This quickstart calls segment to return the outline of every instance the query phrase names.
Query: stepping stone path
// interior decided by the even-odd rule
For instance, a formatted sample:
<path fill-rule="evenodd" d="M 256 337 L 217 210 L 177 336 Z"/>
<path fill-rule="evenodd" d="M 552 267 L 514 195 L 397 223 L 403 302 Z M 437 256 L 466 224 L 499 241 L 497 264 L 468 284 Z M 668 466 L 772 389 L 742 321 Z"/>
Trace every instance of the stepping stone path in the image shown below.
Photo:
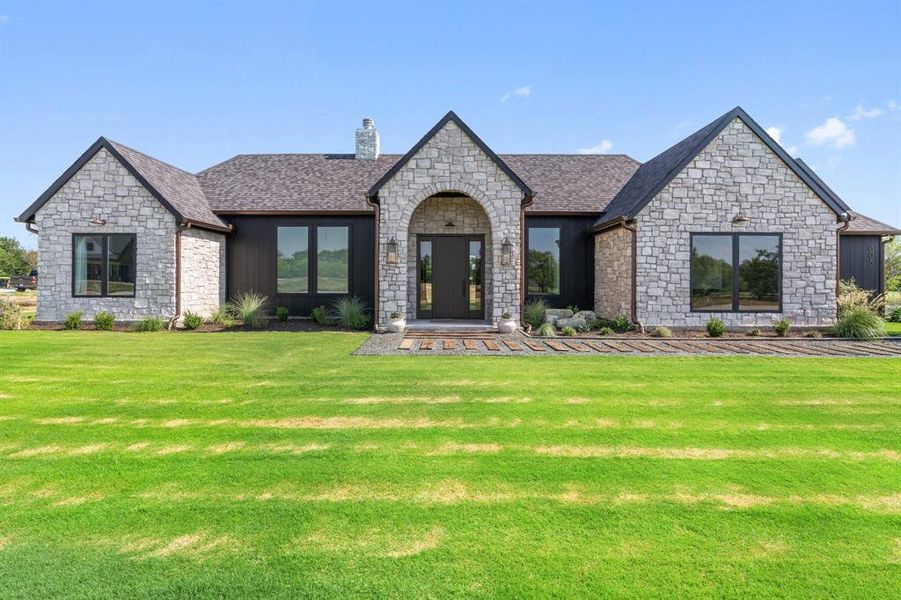
<path fill-rule="evenodd" d="M 532 354 L 539 353 L 585 355 L 674 355 L 699 354 L 761 356 L 860 357 L 901 357 L 901 339 L 869 341 L 841 340 L 824 338 L 814 339 L 789 338 L 785 339 L 732 339 L 726 338 L 718 339 L 692 338 L 687 339 L 587 338 L 541 338 L 517 334 L 507 336 L 490 333 L 471 333 L 409 332 L 398 342 L 397 351 L 403 353 L 501 354 Z"/>

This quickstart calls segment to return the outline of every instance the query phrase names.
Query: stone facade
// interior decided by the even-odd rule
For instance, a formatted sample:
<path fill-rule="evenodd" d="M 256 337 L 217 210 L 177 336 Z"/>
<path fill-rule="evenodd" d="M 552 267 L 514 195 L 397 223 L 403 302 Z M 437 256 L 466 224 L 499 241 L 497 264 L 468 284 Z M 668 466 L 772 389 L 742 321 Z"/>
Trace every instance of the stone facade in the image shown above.
<path fill-rule="evenodd" d="M 416 265 L 417 235 L 430 234 L 485 235 L 485 249 L 492 247 L 491 229 L 487 214 L 478 203 L 470 198 L 454 197 L 431 197 L 422 202 L 416 209 L 411 218 L 409 229 L 409 241 L 407 255 L 408 272 L 407 283 L 408 296 L 407 301 L 407 319 L 415 319 L 416 311 L 417 273 Z M 492 281 L 493 265 L 487 252 L 484 268 L 484 281 Z M 485 290 L 484 306 L 491 306 L 492 290 L 488 286 Z M 448 222 L 454 222 L 454 228 L 445 227 Z"/>
<path fill-rule="evenodd" d="M 175 311 L 175 219 L 106 149 L 101 149 L 36 212 L 35 225 L 39 233 L 38 249 L 39 293 L 36 319 L 40 321 L 60 321 L 71 311 L 81 310 L 89 321 L 97 311 L 106 310 L 114 313 L 119 320 L 137 320 L 147 316 L 172 317 Z M 73 233 L 136 233 L 136 297 L 77 298 L 72 295 Z M 104 225 L 92 224 L 91 220 L 104 220 Z"/>
<path fill-rule="evenodd" d="M 207 318 L 225 301 L 226 281 L 226 240 L 223 234 L 195 228 L 188 228 L 181 233 L 181 314 L 190 311 Z"/>
<path fill-rule="evenodd" d="M 836 216 L 818 196 L 805 184 L 739 119 L 735 119 L 638 214 L 637 306 L 638 318 L 644 325 L 701 326 L 712 316 L 720 318 L 729 326 L 769 326 L 773 320 L 784 317 L 801 326 L 827 325 L 835 321 L 836 251 Z M 726 313 L 690 312 L 690 232 L 754 232 L 783 234 L 783 311 L 779 313 Z M 740 213 L 750 218 L 747 223 L 733 224 L 732 218 Z"/>
<path fill-rule="evenodd" d="M 498 266 L 486 280 L 486 288 L 491 294 L 491 303 L 486 305 L 486 317 L 494 323 L 505 312 L 509 312 L 519 322 L 521 297 L 521 240 L 522 190 L 478 146 L 454 121 L 448 121 L 379 191 L 379 323 L 384 326 L 393 311 L 411 315 L 409 283 L 410 223 L 415 210 L 424 200 L 442 192 L 459 192 L 467 195 L 481 206 L 489 219 L 492 243 L 485 248 L 486 262 Z M 514 246 L 510 265 L 501 267 L 502 245 L 506 239 Z M 390 239 L 397 241 L 398 259 L 396 264 L 388 264 L 387 246 Z"/>
<path fill-rule="evenodd" d="M 595 312 L 599 318 L 614 319 L 620 315 L 631 316 L 632 288 L 632 233 L 623 227 L 618 227 L 601 232 L 595 236 L 595 283 L 594 288 Z"/>

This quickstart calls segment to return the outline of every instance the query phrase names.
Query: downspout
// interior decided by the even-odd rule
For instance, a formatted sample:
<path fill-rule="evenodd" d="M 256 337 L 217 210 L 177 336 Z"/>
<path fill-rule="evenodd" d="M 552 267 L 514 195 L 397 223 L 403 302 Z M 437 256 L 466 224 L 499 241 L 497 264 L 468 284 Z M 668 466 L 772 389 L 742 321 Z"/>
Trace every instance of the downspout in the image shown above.
<path fill-rule="evenodd" d="M 525 241 L 526 237 L 525 214 L 525 209 L 534 203 L 534 196 L 530 195 L 524 198 L 521 204 L 520 217 L 520 280 L 519 284 L 520 290 L 520 326 L 522 326 L 522 316 L 527 297 L 526 281 L 527 259 L 527 251 Z"/>
<path fill-rule="evenodd" d="M 25 226 L 27 231 L 36 235 L 39 235 L 38 230 L 34 227 L 34 223 L 30 221 L 26 221 Z"/>
<path fill-rule="evenodd" d="M 178 321 L 181 317 L 181 236 L 182 232 L 190 228 L 192 224 L 184 222 L 177 227 L 175 235 L 175 313 L 168 323 L 168 329 L 173 329 Z"/>
<path fill-rule="evenodd" d="M 374 286 L 373 309 L 373 320 L 374 330 L 378 333 L 382 329 L 378 320 L 379 314 L 380 264 L 379 260 L 380 252 L 380 205 L 371 198 L 373 197 L 367 196 L 366 201 L 374 207 L 375 216 L 374 231 L 374 241 L 375 245 L 374 258 Z"/>
<path fill-rule="evenodd" d="M 836 303 L 836 319 L 839 315 L 838 299 L 841 279 L 841 256 L 840 252 L 841 240 L 841 233 L 850 227 L 851 219 L 851 215 L 847 212 L 840 214 L 839 218 L 844 224 L 836 230 L 836 285 L 835 289 Z"/>
<path fill-rule="evenodd" d="M 644 327 L 637 317 L 637 231 L 632 222 L 623 221 L 622 227 L 631 232 L 631 237 L 632 241 L 631 246 L 631 313 L 630 317 L 633 324 L 638 328 L 639 332 L 644 333 Z"/>

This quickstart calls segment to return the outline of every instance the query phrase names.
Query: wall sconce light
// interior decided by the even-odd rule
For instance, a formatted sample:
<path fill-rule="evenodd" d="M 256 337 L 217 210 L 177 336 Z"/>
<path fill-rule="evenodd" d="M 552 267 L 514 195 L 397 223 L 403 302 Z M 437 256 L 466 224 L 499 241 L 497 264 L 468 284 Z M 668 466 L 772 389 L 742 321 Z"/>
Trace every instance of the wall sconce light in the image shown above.
<path fill-rule="evenodd" d="M 733 224 L 737 224 L 746 223 L 750 221 L 750 218 L 741 212 L 734 217 L 733 216 L 732 222 Z"/>
<path fill-rule="evenodd" d="M 397 242 L 393 236 L 386 244 L 387 252 L 387 262 L 392 265 L 397 264 L 398 258 L 398 253 Z"/>
<path fill-rule="evenodd" d="M 106 225 L 107 221 L 105 219 L 99 218 L 95 218 L 90 221 L 91 224 L 101 226 Z"/>
<path fill-rule="evenodd" d="M 513 261 L 513 244 L 506 237 L 501 248 L 501 264 L 504 266 L 510 266 Z"/>
<path fill-rule="evenodd" d="M 451 228 L 455 227 L 455 223 L 453 221 L 449 220 L 445 223 L 445 227 L 447 228 Z"/>

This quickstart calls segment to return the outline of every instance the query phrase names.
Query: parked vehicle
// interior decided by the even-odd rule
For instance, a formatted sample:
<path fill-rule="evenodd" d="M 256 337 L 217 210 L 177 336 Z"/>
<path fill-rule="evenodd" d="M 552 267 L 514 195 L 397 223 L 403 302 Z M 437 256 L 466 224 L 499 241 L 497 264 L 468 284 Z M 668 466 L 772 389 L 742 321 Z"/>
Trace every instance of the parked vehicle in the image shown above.
<path fill-rule="evenodd" d="M 27 289 L 36 290 L 37 286 L 37 280 L 38 274 L 37 270 L 32 270 L 28 275 L 16 274 L 12 275 L 9 279 L 8 287 L 14 288 L 18 291 L 23 291 Z"/>

